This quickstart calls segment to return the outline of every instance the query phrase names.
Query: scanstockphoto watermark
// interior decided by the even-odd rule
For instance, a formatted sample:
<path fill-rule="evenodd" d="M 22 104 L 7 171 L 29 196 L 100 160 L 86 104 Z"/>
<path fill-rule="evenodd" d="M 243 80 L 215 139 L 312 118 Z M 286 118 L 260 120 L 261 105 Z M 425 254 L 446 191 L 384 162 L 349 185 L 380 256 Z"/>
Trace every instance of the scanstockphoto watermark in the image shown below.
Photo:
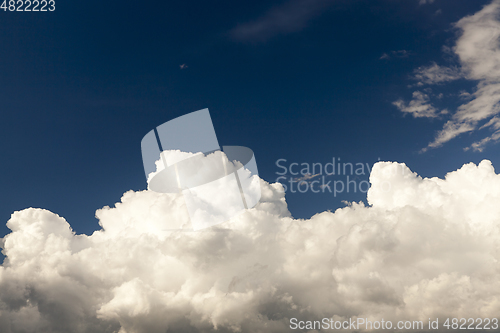
<path fill-rule="evenodd" d="M 332 318 L 324 318 L 321 320 L 300 320 L 296 318 L 291 318 L 289 327 L 293 330 L 314 330 L 318 331 L 325 330 L 333 330 L 342 331 L 346 330 L 355 331 L 375 331 L 380 330 L 385 331 L 401 331 L 405 330 L 420 331 L 426 330 L 427 332 L 438 330 L 495 330 L 499 330 L 499 318 L 451 318 L 430 318 L 426 321 L 418 320 L 407 320 L 395 321 L 380 319 L 382 320 L 376 320 L 365 318 L 350 318 L 347 320 L 336 320 Z"/>
<path fill-rule="evenodd" d="M 317 193 L 331 193 L 335 196 L 347 193 L 367 193 L 370 187 L 369 176 L 375 163 L 359 162 L 346 162 L 341 160 L 341 158 L 332 157 L 331 162 L 324 163 L 318 162 L 313 163 L 305 162 L 290 162 L 285 158 L 278 159 L 275 164 L 280 171 L 276 171 L 276 182 L 280 182 L 283 186 L 285 192 L 298 193 L 304 193 L 308 192 Z M 383 191 L 390 191 L 391 187 L 390 182 L 386 181 L 383 185 Z M 404 174 L 406 169 L 400 168 L 396 171 Z"/>
<path fill-rule="evenodd" d="M 295 330 L 297 329 L 302 330 L 346 330 L 357 331 L 368 330 L 366 331 L 381 330 L 420 330 L 424 329 L 424 321 L 400 321 L 396 322 L 388 321 L 383 319 L 379 320 L 370 320 L 366 318 L 360 318 L 345 320 L 335 320 L 332 318 L 323 318 L 321 321 L 317 320 L 312 321 L 312 320 L 303 321 L 296 318 L 290 318 L 290 329 Z M 438 328 L 432 325 L 436 324 L 429 319 L 428 329 L 435 329 Z"/>

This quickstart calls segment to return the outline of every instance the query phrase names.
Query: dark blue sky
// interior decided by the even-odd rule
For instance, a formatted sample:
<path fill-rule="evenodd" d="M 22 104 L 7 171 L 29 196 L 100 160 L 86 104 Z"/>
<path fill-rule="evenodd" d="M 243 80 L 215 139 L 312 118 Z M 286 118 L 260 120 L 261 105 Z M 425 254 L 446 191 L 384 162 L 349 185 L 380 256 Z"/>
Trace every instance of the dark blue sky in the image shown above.
<path fill-rule="evenodd" d="M 429 4 L 419 4 L 419 0 L 299 1 L 182 1 L 60 2 L 56 1 L 56 11 L 42 13 L 0 12 L 0 124 L 2 161 L 0 165 L 0 230 L 3 236 L 9 230 L 4 226 L 12 212 L 29 207 L 45 208 L 65 217 L 78 233 L 90 233 L 98 227 L 94 214 L 96 209 L 116 203 L 125 191 L 146 189 L 139 142 L 147 132 L 166 121 L 192 111 L 209 107 L 220 145 L 242 145 L 254 149 L 261 178 L 273 182 L 279 171 L 275 163 L 280 157 L 297 163 L 329 162 L 336 157 L 348 162 L 373 164 L 377 159 L 404 162 L 422 176 L 442 176 L 466 163 L 488 159 L 500 166 L 499 147 L 492 145 L 482 152 L 464 151 L 476 138 L 476 133 L 462 135 L 439 148 L 419 153 L 443 126 L 446 118 L 414 118 L 399 111 L 392 103 L 399 98 L 411 99 L 411 74 L 415 68 L 435 62 L 441 64 L 451 61 L 442 51 L 443 45 L 452 46 L 456 35 L 452 23 L 479 10 L 490 1 L 437 0 Z M 330 194 L 307 194 L 286 195 L 291 211 L 295 217 L 308 217 L 318 212 L 343 206 L 341 200 L 363 200 L 362 194 L 334 197 Z M 472 88 L 475 83 L 458 81 L 440 89 L 446 94 Z M 452 109 L 459 105 L 444 98 L 441 107 Z M 380 59 L 385 52 L 390 59 Z"/>

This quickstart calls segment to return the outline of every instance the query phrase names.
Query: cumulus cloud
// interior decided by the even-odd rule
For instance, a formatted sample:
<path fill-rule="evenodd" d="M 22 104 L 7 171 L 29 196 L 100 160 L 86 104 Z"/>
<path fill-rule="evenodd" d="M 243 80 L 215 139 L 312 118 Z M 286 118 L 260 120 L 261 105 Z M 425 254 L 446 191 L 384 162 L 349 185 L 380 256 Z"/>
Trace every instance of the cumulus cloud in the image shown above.
<path fill-rule="evenodd" d="M 455 56 L 458 61 L 459 66 L 440 66 L 435 63 L 430 65 L 417 68 L 414 73 L 414 78 L 418 81 L 417 85 L 421 86 L 425 84 L 440 84 L 462 78 L 478 82 L 474 92 L 470 94 L 471 100 L 459 106 L 449 121 L 446 122 L 442 130 L 438 132 L 434 140 L 429 144 L 428 148 L 438 147 L 461 134 L 482 128 L 481 123 L 489 120 L 500 112 L 500 46 L 499 42 L 500 34 L 500 0 L 494 0 L 477 13 L 463 18 L 453 25 L 459 34 L 454 47 L 448 50 Z M 500 131 L 495 131 L 486 138 L 471 145 L 474 150 L 482 150 L 487 143 L 496 142 L 500 136 Z"/>
<path fill-rule="evenodd" d="M 0 268 L 0 331 L 8 333 L 47 332 L 111 332 L 128 333 L 203 332 L 289 332 L 290 318 L 305 320 L 364 318 L 375 320 L 421 320 L 427 324 L 428 318 L 465 317 L 496 317 L 500 310 L 499 248 L 500 178 L 488 160 L 476 165 L 468 164 L 441 179 L 420 177 L 403 164 L 387 162 L 375 163 L 370 176 L 369 206 L 356 202 L 336 211 L 319 213 L 306 220 L 293 218 L 287 208 L 282 186 L 261 181 L 262 197 L 257 206 L 220 225 L 197 232 L 165 231 L 165 224 L 187 224 L 189 218 L 184 199 L 180 194 L 157 193 L 150 191 L 127 192 L 115 206 L 99 209 L 96 214 L 102 228 L 91 235 L 75 235 L 66 219 L 46 210 L 32 208 L 14 213 L 7 224 L 12 232 L 2 239 L 6 261 Z"/>

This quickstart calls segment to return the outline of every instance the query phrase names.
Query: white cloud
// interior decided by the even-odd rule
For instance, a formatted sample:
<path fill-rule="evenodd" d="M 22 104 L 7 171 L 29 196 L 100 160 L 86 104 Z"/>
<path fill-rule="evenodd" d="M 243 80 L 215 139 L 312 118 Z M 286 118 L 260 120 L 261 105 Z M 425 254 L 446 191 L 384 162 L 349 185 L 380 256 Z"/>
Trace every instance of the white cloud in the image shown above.
<path fill-rule="evenodd" d="M 418 177 L 403 164 L 380 162 L 373 167 L 370 179 L 372 186 L 368 193 L 369 207 L 354 203 L 337 211 L 320 213 L 307 220 L 293 219 L 288 211 L 281 185 L 262 182 L 262 198 L 258 206 L 215 228 L 198 232 L 164 231 L 166 225 L 183 223 L 189 219 L 182 195 L 156 193 L 151 191 L 127 192 L 113 208 L 106 207 L 96 212 L 102 228 L 91 235 L 75 235 L 64 219 L 46 210 L 30 208 L 13 214 L 7 225 L 13 231 L 2 240 L 7 260 L 0 269 L 0 332 L 118 332 L 122 333 L 209 332 L 289 332 L 289 319 L 312 320 L 330 317 L 345 319 L 356 316 L 376 320 L 421 320 L 427 323 L 428 318 L 463 317 L 497 317 L 500 310 L 500 282 L 498 269 L 500 232 L 498 225 L 500 213 L 500 175 L 496 175 L 490 162 L 484 161 L 478 165 L 468 164 L 442 179 Z"/>
<path fill-rule="evenodd" d="M 461 92 L 462 98 L 466 94 L 472 99 L 459 107 L 451 118 L 437 134 L 434 140 L 429 144 L 428 148 L 438 147 L 461 134 L 476 130 L 484 122 L 500 113 L 500 69 L 500 0 L 495 0 L 473 15 L 462 18 L 453 26 L 461 32 L 452 50 L 445 48 L 459 60 L 459 67 L 447 66 L 440 66 L 435 63 L 415 69 L 414 78 L 418 81 L 417 85 L 421 86 L 425 84 L 439 84 L 462 78 L 475 81 L 479 81 L 475 90 L 472 94 Z M 470 147 L 481 151 L 486 143 L 497 141 L 499 135 L 495 132 L 485 139 L 475 143 Z"/>
<path fill-rule="evenodd" d="M 428 147 L 421 150 L 425 151 L 429 148 L 436 148 L 463 133 L 469 132 L 475 129 L 475 126 L 472 124 L 467 122 L 459 123 L 452 121 L 447 121 L 444 126 L 442 130 L 438 132 L 433 142 L 429 143 Z"/>
<path fill-rule="evenodd" d="M 392 103 L 402 112 L 411 114 L 414 118 L 423 117 L 427 117 L 431 118 L 433 117 L 437 117 L 439 111 L 430 103 L 430 99 L 428 95 L 419 91 L 415 91 L 412 95 L 412 100 L 408 103 L 401 99 Z"/>
<path fill-rule="evenodd" d="M 500 51 L 499 47 L 500 27 L 499 17 L 500 5 L 500 1 L 495 0 L 475 14 L 461 19 L 454 26 L 462 32 L 453 50 L 459 58 L 463 69 L 467 72 L 468 78 L 476 80 L 498 81 L 500 73 Z"/>
<path fill-rule="evenodd" d="M 424 66 L 417 68 L 414 72 L 414 78 L 423 84 L 431 84 L 442 83 L 452 81 L 464 77 L 457 68 L 448 67 L 444 67 L 440 66 L 433 62 L 430 66 Z"/>
<path fill-rule="evenodd" d="M 466 148 L 465 150 L 467 150 L 471 148 L 475 151 L 477 151 L 482 152 L 485 148 L 485 147 L 488 143 L 492 142 L 497 143 L 500 139 L 500 131 L 497 130 L 491 135 L 479 141 L 473 143 L 470 148 Z"/>
<path fill-rule="evenodd" d="M 310 182 L 312 178 L 313 179 L 317 177 L 322 175 L 321 173 L 315 174 L 309 174 L 309 173 L 302 176 L 303 177 L 298 177 L 294 178 L 294 181 L 297 182 Z"/>

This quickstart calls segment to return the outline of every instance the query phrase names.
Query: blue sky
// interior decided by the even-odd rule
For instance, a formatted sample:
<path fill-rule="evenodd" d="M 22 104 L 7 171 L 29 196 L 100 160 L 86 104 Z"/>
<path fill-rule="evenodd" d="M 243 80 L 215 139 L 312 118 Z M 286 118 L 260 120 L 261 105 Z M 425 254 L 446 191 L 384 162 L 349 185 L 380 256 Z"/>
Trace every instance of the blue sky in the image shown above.
<path fill-rule="evenodd" d="M 73 2 L 55 0 L 55 12 L 3 11 L 0 0 L 0 124 L 2 161 L 0 165 L 0 250 L 0 331 L 5 333 L 46 332 L 138 333 L 193 332 L 290 332 L 292 321 L 349 323 L 360 318 L 399 325 L 440 320 L 435 332 L 447 332 L 446 321 L 476 318 L 497 332 L 500 309 L 499 267 L 500 213 L 500 157 L 500 0 L 335 0 L 114 2 L 93 0 Z M 225 178 L 184 195 L 147 190 L 140 142 L 153 128 L 176 118 L 208 107 L 220 146 L 240 145 L 254 150 L 260 178 Z M 370 192 L 325 193 L 282 193 L 278 176 L 288 188 L 290 180 L 301 179 L 317 191 L 322 183 L 364 186 L 365 191 L 370 167 Z M 214 178 L 221 174 L 220 151 L 195 161 L 204 162 L 201 175 Z M 362 165 L 364 174 L 330 175 L 332 161 Z M 176 163 L 176 186 L 192 186 L 191 168 Z M 283 168 L 298 171 L 317 162 L 329 169 L 322 174 L 281 174 Z M 164 157 L 171 162 L 188 156 L 181 152 L 166 152 Z M 150 182 L 151 188 L 174 174 L 164 173 Z M 163 143 L 173 132 L 163 132 L 158 130 Z"/>
<path fill-rule="evenodd" d="M 437 109 L 450 111 L 433 117 L 417 117 L 394 106 L 395 101 L 409 102 L 416 88 L 415 69 L 434 64 L 456 68 L 462 64 L 449 50 L 459 37 L 455 22 L 478 11 L 491 1 L 434 0 L 309 1 L 293 0 L 271 2 L 195 1 L 142 3 L 127 1 L 116 3 L 92 1 L 57 4 L 57 11 L 44 13 L 0 12 L 0 114 L 2 162 L 0 168 L 2 236 L 8 232 L 5 223 L 13 212 L 29 207 L 42 207 L 65 217 L 77 233 L 89 233 L 98 228 L 95 210 L 118 201 L 125 191 L 146 189 L 140 149 L 141 138 L 153 128 L 180 115 L 208 107 L 221 145 L 242 145 L 254 149 L 261 178 L 273 183 L 280 169 L 275 165 L 278 158 L 297 163 L 329 162 L 335 157 L 347 162 L 372 164 L 378 160 L 403 162 L 420 175 L 441 177 L 467 163 L 490 159 L 495 166 L 500 164 L 498 145 L 489 144 L 481 151 L 463 150 L 491 133 L 486 129 L 469 131 L 422 153 L 462 102 L 457 96 L 460 91 L 473 92 L 480 78 L 458 78 L 451 82 L 439 83 L 428 93 Z M 359 193 L 335 197 L 331 194 L 288 194 L 286 198 L 294 217 L 305 218 L 319 212 L 343 206 L 342 200 L 364 200 L 365 195 Z"/>

